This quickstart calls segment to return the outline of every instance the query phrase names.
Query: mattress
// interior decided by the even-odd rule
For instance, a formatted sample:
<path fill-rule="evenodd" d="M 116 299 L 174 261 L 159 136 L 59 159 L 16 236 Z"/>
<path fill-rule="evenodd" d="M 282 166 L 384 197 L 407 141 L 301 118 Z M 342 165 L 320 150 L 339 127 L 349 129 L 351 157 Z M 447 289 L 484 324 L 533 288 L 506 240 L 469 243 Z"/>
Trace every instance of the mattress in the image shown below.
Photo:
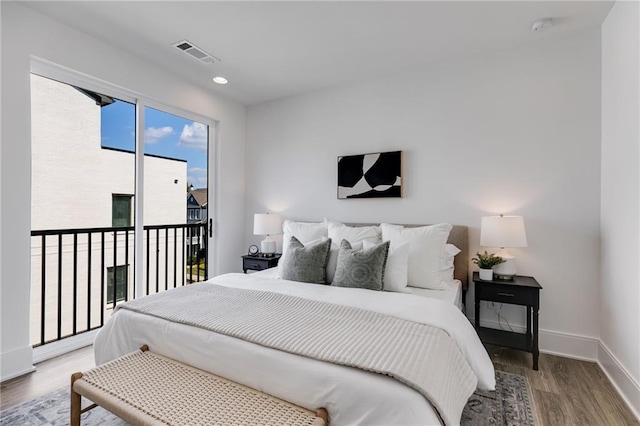
<path fill-rule="evenodd" d="M 412 287 L 408 287 L 411 293 L 418 296 L 441 300 L 454 305 L 462 311 L 463 310 L 462 301 L 462 284 L 460 280 L 455 280 L 450 283 L 448 288 L 441 290 L 435 290 Z"/>
<path fill-rule="evenodd" d="M 458 280 L 453 280 L 446 289 L 440 290 L 436 290 L 413 287 L 408 287 L 409 293 L 423 297 L 441 300 L 448 303 L 452 304 L 462 311 L 463 310 L 462 297 L 462 283 Z M 271 268 L 261 271 L 251 273 L 257 277 L 268 279 L 273 279 L 277 278 L 277 268 Z"/>

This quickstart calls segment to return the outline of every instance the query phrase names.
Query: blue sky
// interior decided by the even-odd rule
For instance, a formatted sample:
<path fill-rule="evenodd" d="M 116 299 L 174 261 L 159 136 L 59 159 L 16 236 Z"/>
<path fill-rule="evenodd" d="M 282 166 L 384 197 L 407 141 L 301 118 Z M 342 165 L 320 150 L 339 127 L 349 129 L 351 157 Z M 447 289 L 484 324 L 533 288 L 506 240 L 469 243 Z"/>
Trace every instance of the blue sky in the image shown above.
<path fill-rule="evenodd" d="M 203 124 L 154 109 L 145 107 L 145 140 L 144 152 L 187 161 L 187 182 L 197 188 L 207 187 L 206 173 L 207 163 L 207 126 Z M 116 102 L 101 109 L 101 117 L 102 121 L 101 132 L 102 146 L 117 148 L 131 151 L 135 151 L 135 105 L 117 100 Z"/>

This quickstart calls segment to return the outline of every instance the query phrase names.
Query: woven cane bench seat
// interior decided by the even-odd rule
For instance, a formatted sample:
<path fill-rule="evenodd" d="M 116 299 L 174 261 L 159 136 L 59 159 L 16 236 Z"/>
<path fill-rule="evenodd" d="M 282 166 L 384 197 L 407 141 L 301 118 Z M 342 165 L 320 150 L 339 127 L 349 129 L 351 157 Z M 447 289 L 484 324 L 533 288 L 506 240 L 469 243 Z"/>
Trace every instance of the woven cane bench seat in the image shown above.
<path fill-rule="evenodd" d="M 204 371 L 149 351 L 146 345 L 139 350 L 85 372 L 73 374 L 71 380 L 71 426 L 80 425 L 80 414 L 99 405 L 133 425 L 290 425 L 320 426 L 328 424 L 327 411 L 323 408 L 314 412 Z M 81 395 L 95 403 L 81 410 Z"/>

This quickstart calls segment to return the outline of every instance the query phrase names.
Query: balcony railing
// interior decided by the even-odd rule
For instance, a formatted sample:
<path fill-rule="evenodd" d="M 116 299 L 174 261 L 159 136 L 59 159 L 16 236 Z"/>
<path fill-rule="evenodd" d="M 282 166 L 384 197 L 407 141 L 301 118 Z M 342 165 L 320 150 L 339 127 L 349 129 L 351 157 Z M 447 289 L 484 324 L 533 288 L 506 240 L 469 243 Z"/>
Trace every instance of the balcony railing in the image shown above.
<path fill-rule="evenodd" d="M 31 345 L 39 346 L 102 327 L 118 303 L 134 297 L 134 271 L 139 260 L 135 257 L 134 242 L 135 231 L 133 227 L 110 227 L 106 228 L 93 228 L 31 231 Z M 143 275 L 142 285 L 144 294 L 151 294 L 207 279 L 207 223 L 144 226 L 143 247 L 144 254 L 141 264 Z"/>

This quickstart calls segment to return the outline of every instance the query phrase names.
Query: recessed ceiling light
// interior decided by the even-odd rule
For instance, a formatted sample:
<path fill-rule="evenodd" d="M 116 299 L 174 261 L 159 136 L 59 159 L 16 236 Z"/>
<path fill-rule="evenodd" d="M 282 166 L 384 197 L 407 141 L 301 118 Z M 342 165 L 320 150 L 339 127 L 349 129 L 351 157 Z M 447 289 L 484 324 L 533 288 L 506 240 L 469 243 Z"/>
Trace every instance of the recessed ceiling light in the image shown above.
<path fill-rule="evenodd" d="M 221 76 L 217 76 L 213 78 L 213 82 L 223 85 L 228 83 L 228 80 L 225 78 Z"/>

